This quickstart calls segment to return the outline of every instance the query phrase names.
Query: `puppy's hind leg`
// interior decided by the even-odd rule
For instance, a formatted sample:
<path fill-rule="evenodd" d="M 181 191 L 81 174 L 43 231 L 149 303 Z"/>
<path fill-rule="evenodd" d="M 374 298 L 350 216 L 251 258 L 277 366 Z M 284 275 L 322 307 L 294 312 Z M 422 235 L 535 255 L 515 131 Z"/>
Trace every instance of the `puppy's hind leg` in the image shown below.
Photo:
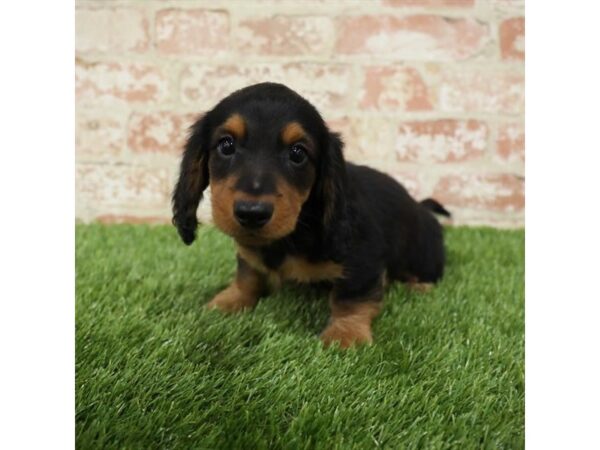
<path fill-rule="evenodd" d="M 409 276 L 406 281 L 406 285 L 410 290 L 421 293 L 426 293 L 432 290 L 434 286 L 434 282 L 421 282 L 418 278 L 413 276 Z"/>
<path fill-rule="evenodd" d="M 417 276 L 409 274 L 404 271 L 399 271 L 389 270 L 392 275 L 391 279 L 403 283 L 406 287 L 412 291 L 423 293 L 428 292 L 435 286 L 435 282 L 431 281 L 423 281 Z"/>
<path fill-rule="evenodd" d="M 439 281 L 443 276 L 446 257 L 443 238 L 443 231 L 441 225 L 429 212 L 424 210 L 420 212 L 419 223 L 415 239 L 412 240 L 408 248 L 405 265 L 403 281 L 407 283 L 410 288 L 420 292 L 425 292 L 431 289 L 435 283 Z"/>

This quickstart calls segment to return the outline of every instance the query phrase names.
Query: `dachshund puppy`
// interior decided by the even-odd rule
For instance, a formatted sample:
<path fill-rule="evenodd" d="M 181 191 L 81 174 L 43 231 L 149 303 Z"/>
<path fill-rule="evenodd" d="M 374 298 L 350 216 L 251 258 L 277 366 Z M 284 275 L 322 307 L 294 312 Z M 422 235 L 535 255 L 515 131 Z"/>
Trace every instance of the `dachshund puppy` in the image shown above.
<path fill-rule="evenodd" d="M 179 179 L 173 193 L 173 221 L 183 241 L 189 245 L 194 241 L 197 225 L 196 211 L 205 189 L 210 185 L 213 219 L 217 227 L 234 239 L 237 245 L 237 274 L 231 285 L 215 296 L 207 306 L 228 312 L 253 308 L 260 297 L 283 281 L 292 280 L 303 283 L 328 281 L 332 284 L 330 322 L 320 337 L 326 345 L 336 342 L 343 348 L 372 341 L 371 323 L 380 310 L 386 280 L 396 280 L 412 283 L 434 283 L 442 277 L 445 259 L 442 229 L 432 212 L 450 215 L 439 203 L 431 199 L 418 203 L 393 179 L 375 170 L 345 162 L 342 151 L 343 144 L 339 135 L 330 131 L 316 109 L 297 93 L 281 84 L 261 83 L 236 91 L 221 101 L 193 125 L 183 153 Z"/>

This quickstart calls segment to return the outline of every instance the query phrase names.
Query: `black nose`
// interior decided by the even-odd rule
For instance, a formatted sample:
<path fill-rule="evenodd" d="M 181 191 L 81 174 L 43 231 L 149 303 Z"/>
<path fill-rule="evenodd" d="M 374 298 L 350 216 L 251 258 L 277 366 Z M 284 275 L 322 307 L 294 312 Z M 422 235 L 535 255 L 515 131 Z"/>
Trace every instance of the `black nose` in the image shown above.
<path fill-rule="evenodd" d="M 236 201 L 234 204 L 234 214 L 239 223 L 243 226 L 249 228 L 259 228 L 266 224 L 271 218 L 273 211 L 273 204 L 271 203 L 259 201 Z"/>

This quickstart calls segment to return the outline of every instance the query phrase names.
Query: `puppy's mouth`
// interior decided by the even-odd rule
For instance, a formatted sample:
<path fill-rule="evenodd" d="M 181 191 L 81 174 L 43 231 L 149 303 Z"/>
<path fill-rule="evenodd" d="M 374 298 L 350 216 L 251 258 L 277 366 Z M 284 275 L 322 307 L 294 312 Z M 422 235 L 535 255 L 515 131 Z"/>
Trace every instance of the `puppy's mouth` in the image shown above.
<path fill-rule="evenodd" d="M 234 229 L 233 237 L 242 245 L 260 246 L 269 244 L 282 237 L 290 231 L 285 225 L 290 225 L 289 220 L 291 216 L 282 221 L 279 213 L 273 201 L 253 200 L 248 200 L 244 199 L 235 201 L 233 207 L 233 219 L 236 225 Z"/>
<path fill-rule="evenodd" d="M 243 226 L 237 223 L 232 227 L 227 230 L 223 230 L 227 234 L 231 236 L 238 244 L 250 247 L 258 247 L 270 245 L 274 242 L 284 238 L 294 231 L 296 223 L 291 217 L 283 223 L 279 222 L 265 224 L 265 226 L 258 228 L 254 228 Z"/>
<path fill-rule="evenodd" d="M 301 208 L 301 202 L 295 200 L 293 196 L 276 195 L 272 197 L 265 196 L 253 198 L 246 196 L 240 196 L 235 199 L 231 196 L 213 195 L 211 199 L 213 208 L 212 212 L 215 225 L 242 245 L 256 247 L 268 245 L 289 235 L 295 230 L 299 216 L 299 212 Z"/>
<path fill-rule="evenodd" d="M 238 232 L 231 236 L 240 244 L 246 246 L 252 246 L 252 247 L 269 245 L 277 239 L 272 237 L 265 236 L 258 230 L 255 231 L 242 229 Z"/>

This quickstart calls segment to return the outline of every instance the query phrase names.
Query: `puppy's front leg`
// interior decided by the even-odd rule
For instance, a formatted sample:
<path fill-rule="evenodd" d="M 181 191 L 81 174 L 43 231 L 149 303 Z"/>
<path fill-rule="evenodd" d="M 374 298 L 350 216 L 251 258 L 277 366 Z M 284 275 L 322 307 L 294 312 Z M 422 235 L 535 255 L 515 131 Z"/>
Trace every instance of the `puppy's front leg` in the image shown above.
<path fill-rule="evenodd" d="M 321 335 L 321 339 L 326 347 L 337 341 L 341 348 L 347 348 L 354 345 L 369 344 L 373 341 L 371 329 L 372 320 L 378 315 L 381 309 L 381 302 L 383 294 L 383 287 L 380 281 L 377 285 L 368 290 L 368 294 L 356 296 L 350 294 L 343 289 L 334 289 L 330 299 L 331 313 L 331 317 L 328 325 Z"/>
<path fill-rule="evenodd" d="M 218 309 L 224 312 L 230 313 L 253 308 L 256 304 L 260 296 L 264 295 L 267 289 L 267 279 L 265 275 L 255 270 L 238 255 L 237 260 L 237 270 L 236 277 L 229 286 L 214 297 L 206 306 L 208 309 Z"/>

